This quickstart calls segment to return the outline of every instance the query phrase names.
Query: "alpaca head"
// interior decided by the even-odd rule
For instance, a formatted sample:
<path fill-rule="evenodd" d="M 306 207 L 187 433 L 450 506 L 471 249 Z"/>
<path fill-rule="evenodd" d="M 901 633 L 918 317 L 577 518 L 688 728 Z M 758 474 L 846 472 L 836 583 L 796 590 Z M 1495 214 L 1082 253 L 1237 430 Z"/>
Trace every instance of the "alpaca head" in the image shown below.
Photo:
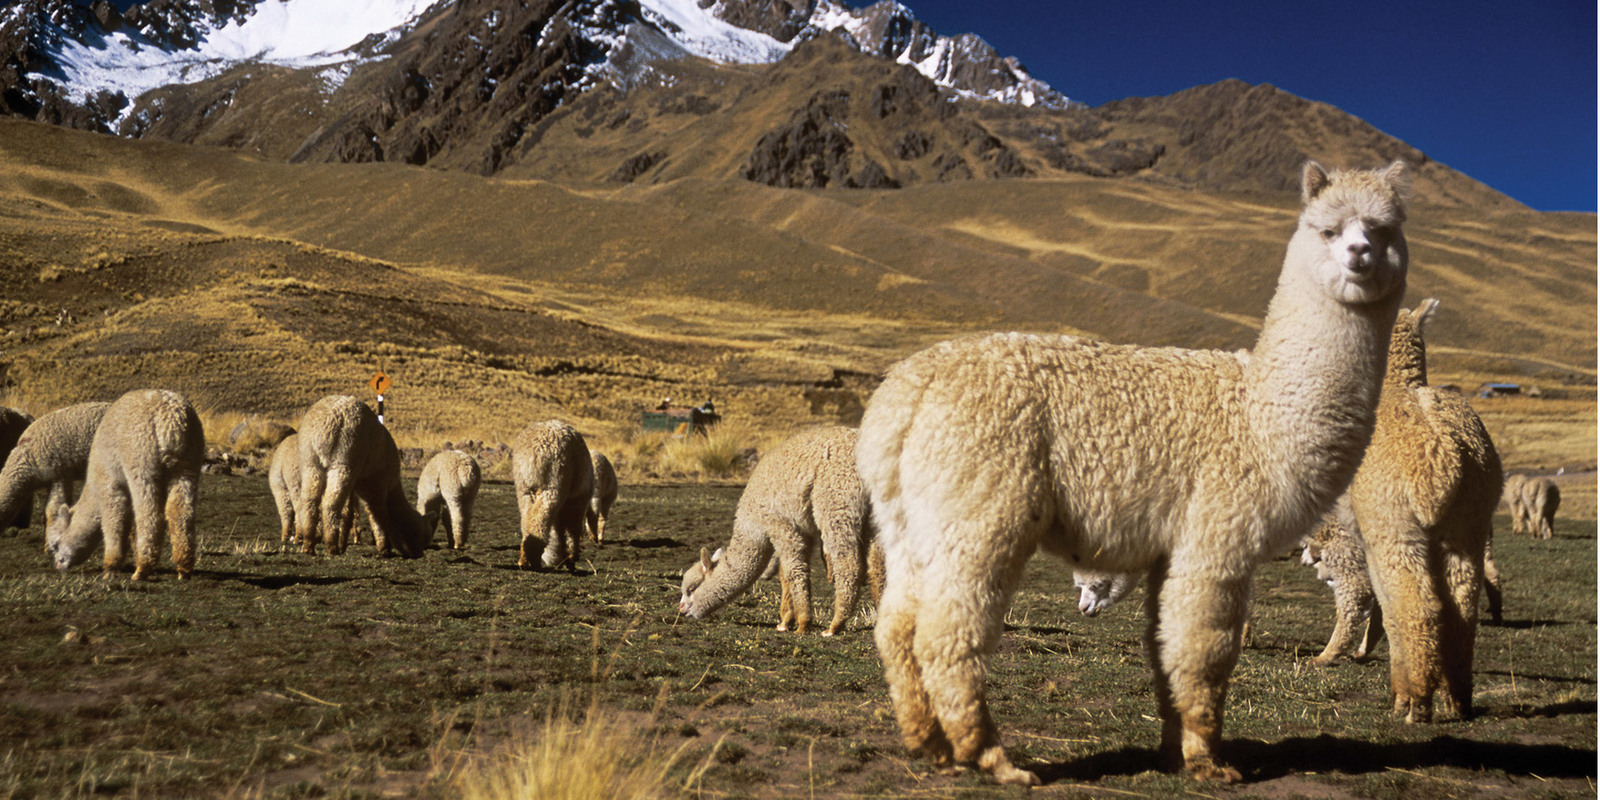
<path fill-rule="evenodd" d="M 681 586 L 681 594 L 679 608 L 680 613 L 695 615 L 691 613 L 691 600 L 693 595 L 703 584 L 723 555 L 723 549 L 718 548 L 713 554 L 703 547 L 698 560 L 684 571 Z"/>
<path fill-rule="evenodd" d="M 1374 303 L 1388 298 L 1404 285 L 1409 256 L 1403 231 L 1407 182 L 1404 164 L 1398 160 L 1382 170 L 1327 171 L 1315 162 L 1307 162 L 1302 172 L 1302 198 L 1304 206 L 1294 241 L 1310 259 L 1311 278 L 1331 297 L 1341 303 L 1351 305 Z"/>
<path fill-rule="evenodd" d="M 1388 375 L 1406 385 L 1415 386 L 1426 386 L 1426 350 L 1423 334 L 1424 325 L 1438 307 L 1439 301 L 1431 298 L 1425 300 L 1414 310 L 1403 309 L 1398 313 L 1391 336 L 1388 357 Z"/>
<path fill-rule="evenodd" d="M 1133 573 L 1097 572 L 1074 570 L 1074 583 L 1080 590 L 1079 610 L 1083 615 L 1092 617 L 1121 600 L 1138 580 L 1138 575 Z"/>
<path fill-rule="evenodd" d="M 86 561 L 93 549 L 94 536 L 87 536 L 72 538 L 71 531 L 73 515 L 71 507 L 62 501 L 47 505 L 46 547 L 53 564 L 60 570 L 64 571 Z"/>

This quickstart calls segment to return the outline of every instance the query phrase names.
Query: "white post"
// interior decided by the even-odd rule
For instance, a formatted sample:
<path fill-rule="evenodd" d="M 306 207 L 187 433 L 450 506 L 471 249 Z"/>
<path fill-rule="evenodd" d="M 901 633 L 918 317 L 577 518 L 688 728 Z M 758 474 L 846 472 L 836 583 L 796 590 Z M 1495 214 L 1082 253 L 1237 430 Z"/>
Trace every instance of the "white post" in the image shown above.
<path fill-rule="evenodd" d="M 377 409 L 377 418 L 381 425 L 385 425 L 384 404 L 384 395 L 380 394 L 377 397 L 378 408 Z"/>

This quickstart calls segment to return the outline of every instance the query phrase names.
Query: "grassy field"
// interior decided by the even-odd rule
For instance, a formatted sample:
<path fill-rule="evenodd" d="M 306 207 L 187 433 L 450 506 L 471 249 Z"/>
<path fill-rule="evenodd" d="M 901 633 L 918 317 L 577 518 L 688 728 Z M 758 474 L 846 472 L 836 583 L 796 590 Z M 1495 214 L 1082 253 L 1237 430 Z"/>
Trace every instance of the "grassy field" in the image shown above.
<path fill-rule="evenodd" d="M 509 484 L 490 483 L 482 494 L 470 549 L 463 554 L 434 550 L 418 561 L 375 558 L 369 545 L 336 559 L 276 553 L 277 521 L 263 477 L 212 477 L 203 480 L 200 507 L 202 553 L 195 581 L 180 584 L 168 570 L 146 583 L 99 579 L 97 567 L 59 576 L 46 565 L 40 527 L 0 538 L 0 797 L 493 797 L 494 768 L 528 763 L 535 745 L 569 744 L 552 756 L 559 775 L 575 775 L 604 749 L 642 768 L 644 783 L 660 797 L 1011 797 L 1025 794 L 973 775 L 941 776 L 900 747 L 864 616 L 837 639 L 776 632 L 777 586 L 766 581 L 711 621 L 693 621 L 677 615 L 678 575 L 700 549 L 727 540 L 738 486 L 623 486 L 606 547 L 586 550 L 577 575 L 516 571 L 516 512 Z M 1373 662 L 1318 668 L 1309 664 L 1331 630 L 1332 594 L 1294 557 L 1266 564 L 1258 585 L 1254 639 L 1233 676 L 1223 753 L 1247 775 L 1240 787 L 1203 785 L 1155 771 L 1158 728 L 1140 641 L 1142 603 L 1138 593 L 1095 620 L 1078 615 L 1070 577 L 1057 560 L 1037 558 L 1010 615 L 989 683 L 991 704 L 1013 754 L 1048 780 L 1033 796 L 1388 797 L 1410 800 L 1481 795 L 1518 798 L 1594 796 L 1596 765 L 1596 527 L 1592 516 L 1559 518 L 1553 541 L 1512 537 L 1502 515 L 1495 552 L 1506 585 L 1506 620 L 1480 629 L 1476 670 L 1477 719 L 1407 727 L 1388 714 L 1386 644 Z"/>

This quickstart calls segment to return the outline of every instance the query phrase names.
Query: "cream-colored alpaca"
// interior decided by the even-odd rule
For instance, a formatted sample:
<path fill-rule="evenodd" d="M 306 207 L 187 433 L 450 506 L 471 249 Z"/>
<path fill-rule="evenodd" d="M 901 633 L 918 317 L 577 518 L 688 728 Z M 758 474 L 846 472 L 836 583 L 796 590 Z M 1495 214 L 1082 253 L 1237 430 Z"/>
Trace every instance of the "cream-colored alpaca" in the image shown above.
<path fill-rule="evenodd" d="M 0 466 L 4 465 L 25 431 L 35 421 L 32 416 L 16 409 L 0 406 Z M 26 528 L 30 525 L 33 507 L 31 490 L 14 505 L 8 504 L 0 508 L 0 531 L 10 528 Z"/>
<path fill-rule="evenodd" d="M 1431 721 L 1434 694 L 1442 685 L 1449 705 L 1463 717 L 1471 716 L 1472 667 L 1478 618 L 1478 595 L 1483 589 L 1486 553 L 1492 534 L 1492 518 L 1501 495 L 1503 476 L 1496 450 L 1480 420 L 1460 393 L 1428 388 L 1422 328 L 1438 304 L 1428 299 L 1414 312 L 1401 311 L 1395 323 L 1376 426 L 1371 443 L 1350 488 L 1350 505 L 1366 550 L 1368 567 L 1390 641 L 1391 681 L 1396 710 L 1410 722 Z"/>
<path fill-rule="evenodd" d="M 206 446 L 202 424 L 189 402 L 177 392 L 149 389 L 129 392 L 110 405 L 93 435 L 84 488 L 73 507 L 57 502 L 51 513 L 45 541 L 55 564 L 62 571 L 86 560 L 98 538 L 104 542 L 104 568 L 108 575 L 121 566 L 131 537 L 135 556 L 134 580 L 143 580 L 155 570 L 163 538 L 170 537 L 173 561 L 180 581 L 189 578 L 196 561 L 194 508 Z"/>
<path fill-rule="evenodd" d="M 871 531 L 865 490 L 856 471 L 856 430 L 835 425 L 809 429 L 781 443 L 756 464 L 736 509 L 733 534 L 722 558 L 712 560 L 702 548 L 700 560 L 685 571 L 679 610 L 697 620 L 715 612 L 754 585 L 775 555 L 783 587 L 778 630 L 805 633 L 810 625 L 810 567 L 817 550 L 825 557 L 834 587 L 833 617 L 823 636 L 837 635 L 855 612 L 863 583 L 868 583 L 875 601 L 882 592 L 882 571 Z"/>
<path fill-rule="evenodd" d="M 586 518 L 586 527 L 592 540 L 597 543 L 603 543 L 611 509 L 616 500 L 618 492 L 618 482 L 616 473 L 609 459 L 602 453 L 596 452 L 591 455 L 594 480 L 594 487 Z"/>
<path fill-rule="evenodd" d="M 1325 649 L 1311 661 L 1319 665 L 1327 665 L 1343 659 L 1360 660 L 1367 658 L 1383 636 L 1382 618 L 1368 573 L 1365 551 L 1360 538 L 1330 515 L 1306 540 L 1302 557 L 1303 563 L 1316 568 L 1318 578 L 1329 585 L 1335 595 L 1335 626 Z"/>
<path fill-rule="evenodd" d="M 51 509 L 68 506 L 73 502 L 72 484 L 85 478 L 94 435 L 110 402 L 89 402 L 57 409 L 43 415 L 25 428 L 6 458 L 0 474 L 0 519 L 22 519 L 24 505 L 31 509 L 33 494 L 37 489 L 48 488 L 46 528 L 49 526 Z"/>
<path fill-rule="evenodd" d="M 512 471 L 518 504 L 522 538 L 518 566 L 525 569 L 533 567 L 537 550 L 538 562 L 547 570 L 564 565 L 576 571 L 586 514 L 593 490 L 593 466 L 590 452 L 581 434 L 565 422 L 550 420 L 528 424 L 517 436 L 513 445 Z"/>
<path fill-rule="evenodd" d="M 1256 347 L 1251 355 L 1112 345 L 1063 336 L 1000 334 L 941 343 L 894 366 L 870 400 L 861 426 L 858 461 L 886 553 L 888 577 L 875 634 L 905 745 L 941 764 L 975 765 L 1004 783 L 1037 784 L 1038 776 L 1010 764 L 989 713 L 984 692 L 986 665 L 1028 558 L 1040 548 L 1067 558 L 1076 568 L 1124 572 L 1148 570 L 1147 632 L 1166 766 L 1203 778 L 1237 780 L 1240 774 L 1217 759 L 1228 678 L 1236 662 L 1256 563 L 1289 548 L 1345 490 L 1371 434 L 1391 326 L 1403 294 L 1407 262 L 1400 162 L 1380 171 L 1327 172 L 1309 163 L 1302 174 L 1304 206 Z"/>
<path fill-rule="evenodd" d="M 457 550 L 465 549 L 474 505 L 481 485 L 481 470 L 476 460 L 464 451 L 451 449 L 439 452 L 425 466 L 419 478 L 416 510 L 430 523 L 430 539 L 441 519 L 446 523 L 450 548 Z"/>
<path fill-rule="evenodd" d="M 1560 504 L 1560 493 L 1556 484 L 1550 478 L 1529 476 L 1523 483 L 1521 489 L 1521 498 L 1526 520 L 1528 534 L 1543 539 L 1553 538 L 1553 525 L 1555 516 Z"/>
<path fill-rule="evenodd" d="M 353 513 L 349 507 L 358 497 L 365 506 L 378 552 L 388 554 L 392 547 L 409 559 L 423 556 L 428 535 L 427 523 L 407 502 L 401 482 L 399 452 L 390 434 L 367 404 L 353 396 L 333 395 L 320 399 L 303 416 L 298 427 L 300 473 L 300 493 L 295 512 L 296 527 L 306 553 L 314 553 L 318 540 L 326 544 L 328 555 L 342 555 L 348 543 L 343 524 L 327 524 L 331 520 L 343 521 L 343 514 Z"/>

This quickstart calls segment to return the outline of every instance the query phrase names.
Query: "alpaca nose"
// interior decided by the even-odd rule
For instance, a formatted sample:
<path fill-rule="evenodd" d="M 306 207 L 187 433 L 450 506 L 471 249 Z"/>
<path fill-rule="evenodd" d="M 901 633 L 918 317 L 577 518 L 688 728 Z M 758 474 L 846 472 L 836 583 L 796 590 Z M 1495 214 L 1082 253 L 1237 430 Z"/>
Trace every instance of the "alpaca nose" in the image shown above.
<path fill-rule="evenodd" d="M 1364 240 L 1350 243 L 1348 247 L 1349 252 L 1353 255 L 1361 256 L 1369 253 L 1372 249 L 1370 243 Z"/>

